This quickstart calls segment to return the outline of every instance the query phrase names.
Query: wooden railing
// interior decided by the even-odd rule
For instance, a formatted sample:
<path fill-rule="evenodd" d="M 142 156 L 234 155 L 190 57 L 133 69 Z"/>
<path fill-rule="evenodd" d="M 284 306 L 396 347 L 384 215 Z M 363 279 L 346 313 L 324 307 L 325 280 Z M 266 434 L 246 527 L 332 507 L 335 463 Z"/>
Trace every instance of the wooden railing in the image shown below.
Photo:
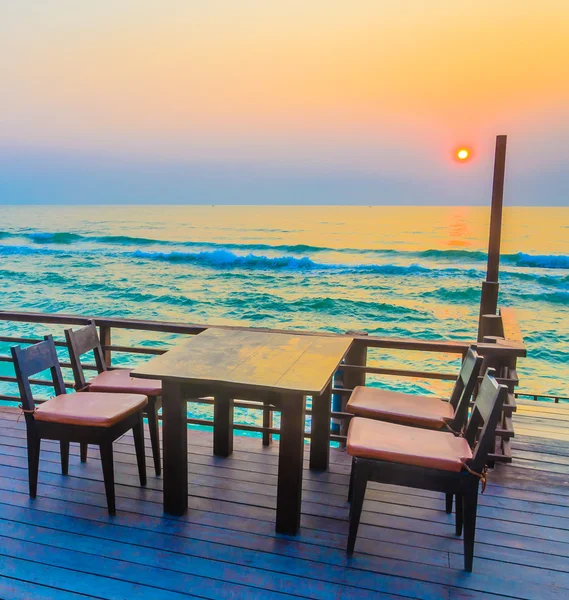
<path fill-rule="evenodd" d="M 537 393 L 531 392 L 517 392 L 514 394 L 516 398 L 525 399 L 532 399 L 535 401 L 540 401 L 540 399 L 544 399 L 546 401 L 552 401 L 557 404 L 561 401 L 565 402 L 569 402 L 569 397 L 560 395 L 548 394 Z"/>
<path fill-rule="evenodd" d="M 361 332 L 346 332 L 354 341 L 341 367 L 341 376 L 336 377 L 332 393 L 342 398 L 341 409 L 332 412 L 333 419 L 341 423 L 339 432 L 331 434 L 331 440 L 344 444 L 347 426 L 351 415 L 345 412 L 345 406 L 352 391 L 357 385 L 365 385 L 367 375 L 378 375 L 433 380 L 454 381 L 457 374 L 423 370 L 379 367 L 368 364 L 368 349 L 400 350 L 431 353 L 445 353 L 463 356 L 470 345 L 467 341 L 404 339 L 370 336 Z M 166 348 L 112 344 L 113 330 L 131 330 L 182 335 L 196 335 L 211 327 L 237 330 L 252 329 L 248 327 L 194 324 L 101 317 L 7 311 L 0 311 L 0 322 L 54 325 L 67 327 L 86 325 L 91 319 L 98 326 L 107 364 L 112 365 L 114 353 L 157 355 L 167 352 Z M 497 368 L 500 382 L 506 384 L 510 391 L 500 426 L 497 432 L 496 452 L 492 456 L 492 460 L 511 461 L 509 441 L 514 434 L 511 414 L 516 410 L 514 390 L 518 383 L 516 371 L 516 359 L 527 354 L 520 338 L 513 340 L 493 336 L 484 342 L 477 344 L 478 352 L 484 356 L 485 366 Z M 273 425 L 272 414 L 275 408 L 255 402 L 235 401 L 235 407 L 251 410 L 262 411 L 262 426 L 234 423 L 234 429 L 261 433 L 265 444 L 270 443 L 272 435 L 280 433 Z M 0 342 L 15 344 L 31 344 L 39 342 L 41 338 L 2 336 Z M 513 311 L 501 315 L 504 331 L 514 331 L 515 319 Z M 209 419 L 188 418 L 188 423 L 210 426 L 214 423 Z M 301 331 L 295 330 L 295 334 L 337 336 L 342 334 Z M 20 402 L 19 396 L 2 394 L 0 400 Z M 42 386 L 52 386 L 51 381 L 36 379 L 31 383 Z M 255 327 L 256 331 L 287 332 L 291 331 Z M 1 376 L 0 381 L 15 383 L 15 376 Z M 11 356 L 0 354 L 0 362 L 12 362 Z M 213 398 L 202 398 L 197 401 L 206 404 L 213 404 Z M 88 370 L 96 370 L 95 364 L 87 364 L 83 367 Z M 56 341 L 57 347 L 66 347 L 66 342 Z M 66 387 L 73 388 L 73 382 L 65 381 Z M 63 368 L 70 368 L 69 362 L 62 362 Z"/>

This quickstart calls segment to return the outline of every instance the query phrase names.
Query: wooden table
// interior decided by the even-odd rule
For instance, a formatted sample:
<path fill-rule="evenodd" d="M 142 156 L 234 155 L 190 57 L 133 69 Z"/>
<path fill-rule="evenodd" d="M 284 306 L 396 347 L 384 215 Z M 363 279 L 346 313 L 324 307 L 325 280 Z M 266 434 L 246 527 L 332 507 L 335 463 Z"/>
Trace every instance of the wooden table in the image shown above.
<path fill-rule="evenodd" d="M 164 511 L 171 514 L 182 515 L 188 506 L 187 417 L 187 400 L 214 395 L 214 453 L 219 456 L 229 456 L 233 448 L 233 398 L 271 402 L 281 411 L 281 427 L 279 453 L 276 531 L 295 535 L 300 525 L 306 395 L 313 396 L 310 468 L 325 470 L 328 465 L 330 436 L 331 382 L 333 374 L 351 345 L 351 337 L 299 335 L 246 330 L 208 329 L 134 370 L 132 376 L 163 380 L 163 403 Z"/>

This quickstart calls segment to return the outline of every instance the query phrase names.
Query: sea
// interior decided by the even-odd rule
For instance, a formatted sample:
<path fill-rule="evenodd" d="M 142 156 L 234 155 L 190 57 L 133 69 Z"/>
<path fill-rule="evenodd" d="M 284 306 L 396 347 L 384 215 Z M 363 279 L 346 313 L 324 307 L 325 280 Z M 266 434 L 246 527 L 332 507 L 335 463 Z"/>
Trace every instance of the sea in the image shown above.
<path fill-rule="evenodd" d="M 472 341 L 476 339 L 481 284 L 485 277 L 489 224 L 489 207 L 301 206 L 6 206 L 0 207 L 0 309 L 173 321 L 182 323 L 235 325 L 338 332 L 357 330 L 384 337 Z M 514 307 L 529 354 L 518 362 L 520 392 L 569 396 L 569 208 L 505 207 L 503 221 L 499 304 Z M 454 355 L 380 350 L 370 350 L 370 365 L 458 372 L 459 360 Z M 417 393 L 448 394 L 449 382 L 368 375 L 368 384 Z M 166 348 L 177 341 L 173 335 L 116 330 L 112 342 Z M 0 336 L 40 336 L 49 333 L 63 340 L 62 327 L 0 321 Z M 115 365 L 135 365 L 148 357 L 114 353 Z M 15 385 L 0 382 L 0 394 L 15 394 Z M 210 406 L 190 406 L 190 414 L 201 415 L 211 410 Z M 0 375 L 12 374 L 11 365 L 0 361 Z M 0 343 L 0 355 L 9 355 L 9 343 Z"/>

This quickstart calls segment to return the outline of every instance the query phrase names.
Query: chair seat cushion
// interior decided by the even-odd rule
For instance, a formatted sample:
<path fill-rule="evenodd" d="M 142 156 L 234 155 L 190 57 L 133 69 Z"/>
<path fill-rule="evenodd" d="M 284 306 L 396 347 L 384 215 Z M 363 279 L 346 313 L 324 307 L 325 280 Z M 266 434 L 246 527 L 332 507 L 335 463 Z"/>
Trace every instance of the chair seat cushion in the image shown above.
<path fill-rule="evenodd" d="M 347 453 L 355 457 L 381 460 L 390 462 L 458 472 L 462 469 L 463 461 L 472 458 L 472 452 L 466 440 L 449 433 L 405 426 L 398 424 L 356 417 L 351 420 L 348 432 L 347 445 Z"/>
<path fill-rule="evenodd" d="M 445 422 L 451 420 L 454 415 L 454 409 L 449 402 L 433 397 L 407 394 L 398 392 L 362 386 L 357 386 L 352 393 L 347 405 L 347 411 L 358 416 L 389 421 L 402 424 L 435 429 L 443 427 Z"/>
<path fill-rule="evenodd" d="M 146 396 L 160 396 L 162 393 L 162 384 L 160 380 L 156 380 L 136 378 L 130 377 L 131 370 L 119 369 L 104 371 L 89 381 L 89 392 L 131 393 L 134 394 L 142 394 Z"/>
<path fill-rule="evenodd" d="M 148 402 L 146 395 L 134 394 L 119 394 L 84 392 L 69 394 L 62 394 L 52 398 L 39 406 L 33 415 L 37 421 L 42 421 L 74 425 L 109 427 L 142 409 Z"/>

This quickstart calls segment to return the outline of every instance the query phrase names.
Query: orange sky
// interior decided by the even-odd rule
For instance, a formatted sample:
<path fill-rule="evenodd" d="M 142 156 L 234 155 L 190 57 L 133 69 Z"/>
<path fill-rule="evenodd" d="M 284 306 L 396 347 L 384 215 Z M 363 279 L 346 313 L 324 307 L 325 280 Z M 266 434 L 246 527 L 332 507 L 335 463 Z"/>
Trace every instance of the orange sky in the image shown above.
<path fill-rule="evenodd" d="M 361 0 L 354 2 L 331 0 L 272 2 L 257 0 L 166 1 L 100 0 L 95 6 L 68 0 L 21 1 L 3 9 L 0 24 L 0 122 L 2 147 L 54 148 L 161 161 L 176 160 L 285 165 L 298 169 L 337 168 L 367 173 L 423 174 L 457 168 L 447 154 L 457 145 L 468 144 L 476 150 L 470 169 L 487 168 L 495 134 L 508 133 L 511 153 L 524 168 L 545 171 L 559 169 L 568 153 L 569 129 L 569 4 L 566 0 L 391 1 Z"/>

